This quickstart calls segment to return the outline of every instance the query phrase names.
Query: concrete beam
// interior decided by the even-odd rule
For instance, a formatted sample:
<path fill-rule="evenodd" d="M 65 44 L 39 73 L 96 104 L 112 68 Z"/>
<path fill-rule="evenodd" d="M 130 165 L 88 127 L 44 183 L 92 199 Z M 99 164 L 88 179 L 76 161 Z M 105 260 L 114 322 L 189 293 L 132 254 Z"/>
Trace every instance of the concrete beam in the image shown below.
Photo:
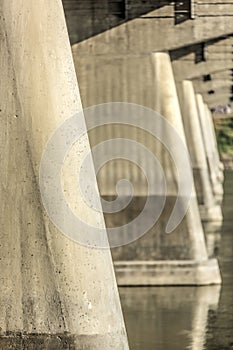
<path fill-rule="evenodd" d="M 173 67 L 177 82 L 186 79 L 195 79 L 206 74 L 212 73 L 223 70 L 231 69 L 233 66 L 233 55 L 232 50 L 233 40 L 232 38 L 228 38 L 214 42 L 206 43 L 205 52 L 205 57 L 206 61 L 198 62 L 195 61 L 196 57 L 196 52 L 197 48 L 195 45 L 191 45 L 180 50 L 179 49 L 171 52 L 171 57 L 173 57 Z"/>
<path fill-rule="evenodd" d="M 100 55 L 104 53 L 113 54 L 122 54 L 163 51 L 172 50 L 181 47 L 195 44 L 210 40 L 219 37 L 233 34 L 232 22 L 233 10 L 223 15 L 218 15 L 219 5 L 217 4 L 212 8 L 215 12 L 215 16 L 209 15 L 208 10 L 204 16 L 198 16 L 198 10 L 195 20 L 190 19 L 176 26 L 173 18 L 161 17 L 156 16 L 156 10 L 151 12 L 146 16 L 134 19 L 77 44 L 80 55 L 87 54 L 88 47 L 92 47 L 91 51 L 93 55 Z"/>
<path fill-rule="evenodd" d="M 217 95 L 230 95 L 230 93 L 231 89 L 227 86 L 222 86 L 224 87 L 220 87 L 215 89 L 213 94 L 206 91 L 201 95 L 204 97 L 213 97 Z"/>
<path fill-rule="evenodd" d="M 133 55 L 103 55 L 95 56 L 89 55 L 85 56 L 79 55 L 77 48 L 73 47 L 73 54 L 81 92 L 82 99 L 84 106 L 88 106 L 101 103 L 113 101 L 125 101 L 144 105 L 155 110 L 154 87 L 152 74 L 153 70 L 151 62 L 150 55 L 143 54 Z M 215 74 L 219 74 L 233 68 L 233 60 L 223 61 L 203 62 L 196 65 L 189 62 L 172 61 L 173 69 L 176 81 L 180 82 L 182 77 L 193 78 L 201 78 L 208 73 Z"/>
<path fill-rule="evenodd" d="M 211 95 L 207 94 L 204 94 L 202 95 L 204 100 L 207 104 L 212 103 L 219 103 L 222 101 L 220 100 L 228 101 L 229 104 L 229 102 L 230 92 L 228 91 L 217 90 L 215 94 Z"/>
<path fill-rule="evenodd" d="M 220 105 L 226 105 L 233 102 L 230 102 L 228 97 L 223 97 L 218 100 L 217 98 L 215 101 L 212 101 L 208 102 L 208 107 L 210 108 L 214 108 Z"/>
<path fill-rule="evenodd" d="M 205 84 L 207 84 L 212 81 L 230 80 L 233 80 L 233 75 L 231 70 L 229 69 L 227 69 L 225 70 L 213 73 L 210 73 L 210 80 L 207 79 L 205 82 Z M 196 82 L 203 82 L 203 76 L 201 76 L 199 77 L 195 78 L 191 81 Z"/>
<path fill-rule="evenodd" d="M 196 81 L 198 80 L 193 81 L 194 86 L 197 93 L 208 93 L 208 91 L 215 91 L 221 89 L 225 87 L 229 89 L 233 86 L 233 81 L 228 79 L 227 80 L 223 79 L 221 80 L 214 80 L 207 82 Z"/>
<path fill-rule="evenodd" d="M 216 107 L 214 106 L 221 105 L 225 105 L 230 103 L 229 96 L 230 95 L 218 95 L 213 98 L 203 97 L 205 102 L 208 104 L 209 108 Z"/>
<path fill-rule="evenodd" d="M 227 71 L 222 71 L 215 73 L 213 73 L 193 79 L 192 81 L 194 85 L 196 92 L 201 93 L 205 93 L 212 90 L 213 91 L 218 90 L 222 88 L 227 87 L 230 89 L 233 84 L 233 80 L 232 71 L 230 70 L 225 70 Z M 206 79 L 206 81 L 204 81 L 204 76 Z"/>
<path fill-rule="evenodd" d="M 196 64 L 192 62 L 178 61 L 173 61 L 172 63 L 175 76 L 177 81 L 181 81 L 185 79 L 192 80 L 205 75 L 222 71 L 228 70 L 233 68 L 233 61 L 231 60 L 227 60 L 221 59 L 223 60 L 215 61 L 211 61 L 203 62 Z"/>

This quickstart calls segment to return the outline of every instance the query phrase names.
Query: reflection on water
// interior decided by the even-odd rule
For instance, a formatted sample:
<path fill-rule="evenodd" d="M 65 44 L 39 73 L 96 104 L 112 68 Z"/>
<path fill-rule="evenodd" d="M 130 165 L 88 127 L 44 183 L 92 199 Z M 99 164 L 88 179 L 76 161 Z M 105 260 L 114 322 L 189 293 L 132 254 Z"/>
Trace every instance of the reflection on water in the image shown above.
<path fill-rule="evenodd" d="M 207 237 L 208 249 L 211 256 L 218 255 L 223 279 L 222 289 L 220 286 L 196 287 L 161 287 L 139 288 L 120 288 L 121 300 L 127 328 L 131 350 L 212 350 L 228 350 L 233 349 L 233 272 L 232 274 L 233 262 L 233 172 L 226 172 L 225 189 L 225 196 L 223 204 L 224 221 L 221 236 L 217 233 L 211 234 L 210 232 Z"/>
<path fill-rule="evenodd" d="M 220 288 L 218 285 L 211 287 L 202 287 L 198 288 L 190 287 L 169 287 L 147 288 L 127 288 L 121 289 L 121 294 L 129 336 L 132 350 L 140 349 L 153 350 L 178 350 L 187 349 L 198 350 L 202 349 L 205 341 L 206 326 L 209 310 L 215 310 L 218 304 Z"/>

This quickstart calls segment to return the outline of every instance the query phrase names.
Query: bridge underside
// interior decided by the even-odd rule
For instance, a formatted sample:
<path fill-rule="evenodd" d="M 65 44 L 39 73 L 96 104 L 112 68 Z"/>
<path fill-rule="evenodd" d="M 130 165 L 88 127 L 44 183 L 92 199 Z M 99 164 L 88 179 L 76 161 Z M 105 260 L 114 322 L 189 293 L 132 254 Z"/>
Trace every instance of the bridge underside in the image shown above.
<path fill-rule="evenodd" d="M 93 73 L 93 68 L 102 70 L 101 65 L 110 60 L 115 67 L 120 60 L 129 61 L 133 64 L 141 64 L 134 57 L 149 55 L 154 52 L 169 51 L 172 60 L 175 77 L 177 82 L 187 79 L 193 80 L 196 91 L 202 93 L 214 90 L 219 87 L 229 86 L 228 100 L 230 101 L 232 97 L 230 84 L 233 79 L 218 78 L 217 83 L 213 80 L 212 84 L 201 84 L 201 79 L 206 79 L 205 76 L 221 71 L 233 69 L 232 39 L 233 31 L 233 13 L 232 0 L 216 0 L 209 2 L 202 0 L 198 2 L 185 0 L 181 5 L 169 0 L 161 0 L 157 2 L 146 0 L 114 0 L 110 2 L 106 0 L 63 0 L 70 38 L 76 61 L 89 63 L 80 66 L 79 73 L 80 77 L 85 76 L 89 83 L 87 68 Z M 216 91 L 216 103 L 221 95 Z M 90 104 L 94 103 L 95 98 L 91 98 Z M 128 69 L 126 62 L 124 70 Z M 104 56 L 101 63 L 100 56 Z M 119 69 L 123 66 L 119 62 Z M 86 97 L 84 92 L 84 102 Z"/>

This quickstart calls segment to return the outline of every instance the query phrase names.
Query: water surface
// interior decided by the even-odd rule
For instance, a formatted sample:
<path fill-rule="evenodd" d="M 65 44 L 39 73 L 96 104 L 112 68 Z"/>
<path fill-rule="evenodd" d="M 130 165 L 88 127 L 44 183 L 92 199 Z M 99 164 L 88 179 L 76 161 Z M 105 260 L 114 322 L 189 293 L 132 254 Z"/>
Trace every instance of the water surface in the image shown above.
<path fill-rule="evenodd" d="M 125 320 L 128 333 L 131 350 L 216 350 L 229 350 L 233 349 L 233 172 L 227 171 L 225 174 L 225 194 L 223 202 L 223 208 L 224 220 L 221 232 L 217 233 L 209 233 L 207 239 L 209 243 L 209 250 L 210 254 L 218 257 L 223 280 L 222 286 L 193 287 L 168 287 L 120 288 L 120 292 Z"/>

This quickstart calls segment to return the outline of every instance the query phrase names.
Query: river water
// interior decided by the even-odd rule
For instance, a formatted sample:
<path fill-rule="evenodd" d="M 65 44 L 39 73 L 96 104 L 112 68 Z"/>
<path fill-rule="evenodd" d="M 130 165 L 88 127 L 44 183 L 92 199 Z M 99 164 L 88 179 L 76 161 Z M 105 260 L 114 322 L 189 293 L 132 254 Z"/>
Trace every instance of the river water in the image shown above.
<path fill-rule="evenodd" d="M 207 238 L 209 250 L 211 256 L 216 256 L 219 260 L 223 282 L 222 286 L 192 287 L 160 287 L 120 288 L 120 292 L 122 304 L 131 350 L 229 350 L 233 349 L 233 172 L 225 171 L 225 193 L 223 203 L 223 208 L 224 220 L 221 232 L 217 233 L 208 233 Z"/>

